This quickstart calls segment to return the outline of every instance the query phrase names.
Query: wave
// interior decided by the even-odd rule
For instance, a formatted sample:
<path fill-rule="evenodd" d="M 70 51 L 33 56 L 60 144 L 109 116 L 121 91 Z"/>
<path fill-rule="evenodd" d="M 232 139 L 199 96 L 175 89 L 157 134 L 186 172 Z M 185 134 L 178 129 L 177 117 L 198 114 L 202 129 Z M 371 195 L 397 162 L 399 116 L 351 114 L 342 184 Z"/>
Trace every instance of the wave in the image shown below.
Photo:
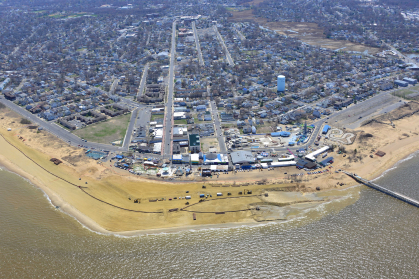
<path fill-rule="evenodd" d="M 371 181 L 375 181 L 379 179 L 384 177 L 387 173 L 393 170 L 398 168 L 400 164 L 406 161 L 410 160 L 414 158 L 419 154 L 419 150 L 412 153 L 408 156 L 405 158 L 400 160 L 392 167 L 386 170 L 379 176 L 371 180 Z"/>

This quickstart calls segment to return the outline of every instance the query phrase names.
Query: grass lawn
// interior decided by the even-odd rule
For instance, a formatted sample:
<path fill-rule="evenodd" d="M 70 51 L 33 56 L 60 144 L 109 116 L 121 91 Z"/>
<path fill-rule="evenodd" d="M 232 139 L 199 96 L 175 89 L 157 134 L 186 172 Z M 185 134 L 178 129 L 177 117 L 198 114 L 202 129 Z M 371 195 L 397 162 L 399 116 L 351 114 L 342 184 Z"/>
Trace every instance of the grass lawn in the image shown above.
<path fill-rule="evenodd" d="M 150 122 L 155 121 L 155 120 L 160 118 L 164 118 L 164 115 L 160 115 L 154 114 L 155 115 L 151 115 L 151 117 Z"/>
<path fill-rule="evenodd" d="M 419 92 L 419 85 L 416 86 L 405 88 L 400 89 L 394 92 L 393 95 L 406 99 L 410 99 L 411 95 L 410 97 L 409 95 Z"/>
<path fill-rule="evenodd" d="M 187 120 L 186 119 L 182 119 L 180 120 L 174 120 L 174 124 L 179 124 L 177 125 L 184 124 L 186 125 L 187 124 Z"/>
<path fill-rule="evenodd" d="M 194 124 L 210 123 L 208 122 L 210 121 L 199 121 L 197 117 L 194 117 Z"/>
<path fill-rule="evenodd" d="M 93 124 L 81 129 L 75 130 L 74 134 L 88 141 L 100 143 L 104 143 L 108 144 L 113 141 L 118 140 L 122 140 L 125 136 L 125 135 L 131 115 L 130 113 L 125 115 L 121 115 L 110 119 L 104 122 Z"/>
<path fill-rule="evenodd" d="M 225 124 L 221 123 L 222 128 L 237 128 L 237 125 L 233 124 Z"/>

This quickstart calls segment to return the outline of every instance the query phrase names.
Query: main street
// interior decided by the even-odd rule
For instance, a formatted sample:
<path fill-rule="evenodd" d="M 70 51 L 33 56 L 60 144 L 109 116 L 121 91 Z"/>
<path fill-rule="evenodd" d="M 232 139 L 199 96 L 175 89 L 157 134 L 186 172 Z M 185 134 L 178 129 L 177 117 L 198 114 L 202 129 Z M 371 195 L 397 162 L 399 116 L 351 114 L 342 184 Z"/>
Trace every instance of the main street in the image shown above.
<path fill-rule="evenodd" d="M 193 31 L 198 55 L 199 64 L 202 66 L 204 66 L 204 63 L 200 46 L 198 34 L 197 33 L 195 21 L 193 21 L 192 24 Z"/>
<path fill-rule="evenodd" d="M 223 133 L 222 132 L 220 120 L 219 120 L 217 107 L 215 101 L 210 101 L 210 111 L 211 111 L 214 123 L 216 136 L 219 144 L 220 149 L 220 153 L 225 154 L 227 153 L 227 150 Z"/>
<path fill-rule="evenodd" d="M 175 57 L 176 55 L 176 21 L 174 21 L 172 27 L 172 36 L 171 45 L 170 64 L 169 70 L 168 89 L 168 94 L 166 106 L 165 111 L 164 126 L 162 144 L 162 152 L 163 158 L 167 159 L 171 159 L 172 151 L 172 135 L 173 121 L 174 123 L 173 116 L 173 102 L 174 80 Z"/>

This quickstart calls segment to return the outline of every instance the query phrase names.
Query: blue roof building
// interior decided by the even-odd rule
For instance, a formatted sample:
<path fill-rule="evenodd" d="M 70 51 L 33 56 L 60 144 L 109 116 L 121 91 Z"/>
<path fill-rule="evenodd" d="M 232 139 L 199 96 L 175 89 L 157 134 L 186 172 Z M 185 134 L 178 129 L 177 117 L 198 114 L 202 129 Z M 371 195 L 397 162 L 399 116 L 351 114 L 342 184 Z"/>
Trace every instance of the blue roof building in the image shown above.
<path fill-rule="evenodd" d="M 329 125 L 325 125 L 322 131 L 322 134 L 327 134 L 327 133 L 330 129 L 331 127 Z"/>
<path fill-rule="evenodd" d="M 251 127 L 252 133 L 252 134 L 256 134 L 256 128 L 257 127 L 253 126 Z"/>
<path fill-rule="evenodd" d="M 329 163 L 333 163 L 334 158 L 332 157 L 328 157 L 328 158 L 320 162 L 321 165 L 325 166 Z"/>
<path fill-rule="evenodd" d="M 206 110 L 206 105 L 198 105 L 197 107 L 196 105 L 196 110 L 199 111 Z"/>

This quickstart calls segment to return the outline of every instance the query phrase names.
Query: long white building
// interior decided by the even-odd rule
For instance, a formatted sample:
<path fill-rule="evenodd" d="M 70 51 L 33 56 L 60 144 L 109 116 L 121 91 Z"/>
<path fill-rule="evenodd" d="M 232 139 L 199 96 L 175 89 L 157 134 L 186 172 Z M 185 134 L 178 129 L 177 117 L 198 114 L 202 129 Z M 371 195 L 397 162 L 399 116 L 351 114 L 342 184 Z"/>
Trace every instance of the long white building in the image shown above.
<path fill-rule="evenodd" d="M 284 162 L 273 162 L 271 163 L 271 167 L 280 167 L 295 166 L 296 164 L 296 162 L 294 161 L 286 161 Z"/>
<path fill-rule="evenodd" d="M 306 159 L 311 161 L 315 161 L 317 156 L 327 151 L 328 149 L 329 151 L 329 146 L 325 146 L 305 156 Z"/>

